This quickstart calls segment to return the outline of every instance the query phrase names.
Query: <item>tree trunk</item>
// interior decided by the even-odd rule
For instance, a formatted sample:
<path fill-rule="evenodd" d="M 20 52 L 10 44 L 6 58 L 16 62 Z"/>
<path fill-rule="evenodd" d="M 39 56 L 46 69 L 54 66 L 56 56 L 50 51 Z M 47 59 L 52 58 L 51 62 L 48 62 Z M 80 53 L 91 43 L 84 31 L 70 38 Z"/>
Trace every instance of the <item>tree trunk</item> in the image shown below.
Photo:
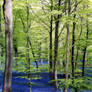
<path fill-rule="evenodd" d="M 66 48 L 67 48 L 66 55 L 66 67 L 65 72 L 66 84 L 68 80 L 68 76 L 69 70 L 68 72 L 69 68 L 68 69 L 69 61 L 69 24 L 67 22 L 67 35 L 66 42 L 67 40 L 66 45 L 67 45 Z M 70 0 L 68 0 L 68 16 L 70 16 L 71 7 Z M 65 86 L 65 92 L 68 92 L 66 85 Z"/>
<path fill-rule="evenodd" d="M 12 92 L 11 84 L 12 74 L 12 47 L 13 49 L 12 40 L 12 29 L 13 31 L 12 26 L 12 20 L 13 22 L 12 13 L 12 1 L 10 0 L 4 0 L 3 8 L 3 12 L 5 20 L 5 44 L 6 48 L 5 46 L 6 50 L 6 54 L 5 63 L 4 78 L 3 87 L 3 91 L 1 92 Z"/>
<path fill-rule="evenodd" d="M 34 60 L 35 58 L 35 54 L 33 50 L 31 40 L 29 38 L 29 41 L 32 53 Z M 38 72 L 39 65 L 38 67 L 38 63 L 35 59 L 35 62 L 37 70 Z"/>
<path fill-rule="evenodd" d="M 0 6 L 0 35 L 1 33 L 1 4 Z M 1 56 L 1 42 L 0 44 L 0 58 Z M 1 59 L 0 61 L 0 68 L 1 66 Z M 1 39 L 1 35 L 0 37 Z"/>
<path fill-rule="evenodd" d="M 28 81 L 29 79 L 28 85 L 30 89 L 30 92 L 31 92 L 31 82 L 30 69 L 30 56 L 29 51 L 30 53 L 29 49 L 30 51 L 30 39 L 29 32 L 30 26 L 29 21 L 30 23 L 29 18 L 29 6 L 27 1 L 27 6 L 26 7 L 27 11 L 26 9 L 27 13 L 27 52 L 26 56 L 27 64 L 27 73 Z"/>
<path fill-rule="evenodd" d="M 55 86 L 56 91 L 58 88 L 57 73 L 57 69 L 58 55 L 58 37 L 59 25 L 59 21 L 60 15 L 57 15 L 56 21 L 55 24 L 55 39 L 54 43 L 55 41 L 54 46 L 54 74 Z M 59 12 L 60 8 L 61 0 L 59 0 L 58 3 L 58 8 L 59 6 L 58 10 Z"/>
<path fill-rule="evenodd" d="M 26 57 L 27 61 L 27 72 L 28 80 L 30 77 L 30 63 L 29 50 L 30 46 L 29 41 L 29 37 L 27 37 L 27 53 Z"/>
<path fill-rule="evenodd" d="M 50 25 L 50 32 L 49 33 L 50 41 L 49 50 L 50 48 L 49 57 L 49 63 L 50 67 L 49 72 L 50 76 L 50 80 L 53 80 L 53 69 L 52 56 L 52 37 L 53 25 L 53 16 L 51 14 Z M 51 12 L 53 9 L 53 1 L 51 0 Z"/>
<path fill-rule="evenodd" d="M 69 68 L 68 69 L 69 61 L 69 24 L 67 24 L 67 44 L 66 49 L 67 47 L 66 58 L 66 67 L 65 72 L 66 84 L 68 80 L 68 76 L 69 70 L 68 72 Z M 65 88 L 65 92 L 68 92 L 66 86 Z"/>
<path fill-rule="evenodd" d="M 0 34 L 1 32 L 1 4 L 0 6 Z"/>
<path fill-rule="evenodd" d="M 84 76 L 84 72 L 85 64 L 86 52 L 86 48 L 85 46 L 83 53 L 83 59 L 82 70 L 82 78 Z"/>
<path fill-rule="evenodd" d="M 74 49 L 75 45 L 74 47 L 75 43 L 75 32 L 76 26 L 76 22 L 73 22 L 73 26 L 72 35 L 72 49 L 71 58 L 72 70 L 72 76 L 73 80 L 75 75 L 73 74 L 75 73 L 74 70 L 75 69 L 74 66 Z M 76 11 L 77 5 L 77 1 L 75 1 L 75 5 L 74 12 Z M 76 18 L 76 14 L 74 14 L 74 20 Z"/>
<path fill-rule="evenodd" d="M 72 76 L 74 79 L 74 50 L 75 38 L 75 27 L 76 23 L 74 21 L 73 25 L 73 29 L 72 38 L 72 51 L 71 58 L 72 70 Z"/>
<path fill-rule="evenodd" d="M 85 67 L 85 62 L 86 54 L 87 46 L 88 34 L 89 30 L 88 25 L 88 20 L 87 18 L 86 25 L 87 30 L 86 35 L 86 45 L 83 51 L 83 58 L 82 71 L 82 76 L 83 78 L 85 71 L 84 73 Z"/>
<path fill-rule="evenodd" d="M 58 32 L 59 22 L 57 22 L 56 25 L 55 36 L 55 40 L 54 53 L 54 74 L 55 86 L 56 91 L 58 89 L 57 76 L 57 68 L 58 56 Z"/>

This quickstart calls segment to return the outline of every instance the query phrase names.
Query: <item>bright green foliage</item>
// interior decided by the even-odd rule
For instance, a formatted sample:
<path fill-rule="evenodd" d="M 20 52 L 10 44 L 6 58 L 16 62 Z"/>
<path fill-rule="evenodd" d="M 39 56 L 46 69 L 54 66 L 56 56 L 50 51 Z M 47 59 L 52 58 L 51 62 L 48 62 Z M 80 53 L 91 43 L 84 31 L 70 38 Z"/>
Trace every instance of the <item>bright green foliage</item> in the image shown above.
<path fill-rule="evenodd" d="M 71 0 L 71 9 L 72 11 L 69 17 L 67 14 L 65 14 L 65 6 L 62 4 L 59 11 L 58 12 L 57 0 L 53 0 L 53 11 L 50 10 L 50 4 L 51 6 L 50 0 L 13 0 L 13 45 L 14 48 L 13 53 L 13 70 L 15 70 L 19 72 L 26 72 L 27 69 L 26 68 L 27 62 L 26 57 L 27 53 L 27 49 L 29 49 L 30 65 L 30 72 L 34 72 L 34 70 L 37 72 L 41 72 L 42 69 L 49 71 L 49 65 L 43 65 L 39 67 L 38 71 L 36 71 L 36 69 L 32 64 L 35 60 L 38 61 L 41 59 L 46 60 L 48 63 L 49 59 L 49 40 L 50 22 L 50 18 L 52 14 L 55 17 L 56 15 L 61 14 L 62 16 L 59 20 L 60 21 L 59 30 L 59 40 L 58 59 L 58 73 L 64 74 L 65 72 L 65 66 L 64 67 L 63 62 L 65 65 L 66 58 L 66 29 L 66 24 L 69 23 L 70 27 L 70 56 L 69 61 L 70 59 L 69 66 L 69 74 L 71 77 L 71 54 L 72 42 L 72 38 L 73 22 L 76 22 L 75 41 L 75 45 L 74 43 L 75 49 L 74 62 L 77 63 L 77 66 L 75 70 L 75 75 L 77 76 L 81 75 L 81 71 L 80 66 L 82 66 L 82 62 L 80 62 L 83 58 L 83 50 L 86 45 L 87 47 L 86 62 L 85 66 L 87 67 L 91 67 L 92 65 L 92 20 L 92 1 L 88 0 L 77 0 L 78 4 L 77 8 L 75 12 L 73 11 L 74 9 L 75 0 Z M 81 88 L 84 89 L 91 89 L 91 84 L 88 85 L 88 81 L 90 80 L 91 82 L 92 78 L 89 79 L 89 77 L 83 78 L 79 77 L 74 79 L 74 85 L 72 85 L 72 79 L 70 78 L 67 83 L 65 83 L 65 79 L 59 79 L 60 83 L 60 86 L 63 87 L 67 84 L 67 88 L 72 86 L 79 89 Z M 4 55 L 2 56 L 0 56 L 0 63 L 1 61 L 4 65 L 5 58 L 5 31 L 3 15 L 3 13 L 1 10 L 1 15 L 2 21 L 1 19 L 2 29 L 1 27 L 2 31 L 0 33 L 0 54 L 3 53 L 4 53 Z M 53 24 L 52 47 L 52 63 L 54 60 L 54 39 L 55 23 L 57 20 L 55 20 L 55 18 L 53 18 Z M 30 48 L 27 48 L 27 37 L 29 36 L 32 46 L 32 48 L 30 45 Z M 86 30 L 87 32 L 86 23 L 88 19 L 88 28 L 89 32 L 88 35 L 88 39 L 86 39 Z M 15 49 L 16 47 L 18 51 L 17 52 L 18 56 L 15 55 Z M 2 6 L 2 4 L 3 0 L 0 0 L 0 6 Z M 66 13 L 67 11 L 68 7 L 66 5 Z M 33 57 L 33 56 L 33 51 L 35 55 L 35 57 Z M 27 9 L 28 6 L 29 12 L 29 13 L 28 13 Z M 1 51 L 3 47 L 4 51 L 2 52 Z M 76 18 L 74 18 L 74 16 L 76 13 Z M 78 51 L 78 58 L 77 55 L 77 49 Z M 28 31 L 27 33 L 27 29 L 29 27 Z M 27 13 L 30 14 L 28 16 Z"/>

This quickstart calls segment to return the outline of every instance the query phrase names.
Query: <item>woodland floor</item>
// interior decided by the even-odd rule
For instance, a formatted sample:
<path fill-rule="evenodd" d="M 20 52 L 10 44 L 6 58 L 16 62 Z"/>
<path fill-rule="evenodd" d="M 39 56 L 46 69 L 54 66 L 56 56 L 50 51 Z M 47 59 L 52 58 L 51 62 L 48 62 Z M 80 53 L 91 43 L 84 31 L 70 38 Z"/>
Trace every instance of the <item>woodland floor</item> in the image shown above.
<path fill-rule="evenodd" d="M 45 72 L 43 73 L 44 72 L 40 73 L 39 72 L 39 76 L 37 73 L 33 73 L 30 75 L 34 77 L 33 78 L 36 76 L 37 77 L 38 75 L 41 79 L 40 80 L 36 79 L 32 79 L 31 81 L 32 85 L 31 89 L 32 87 L 32 92 L 62 92 L 64 91 L 60 91 L 60 89 L 57 91 L 54 90 L 54 87 L 49 85 L 50 78 L 49 80 L 49 74 Z M 13 72 L 12 83 L 12 91 L 15 92 L 30 92 L 28 85 L 28 80 L 24 78 L 21 78 L 26 76 L 26 74 L 24 73 Z M 1 71 L 0 76 L 0 88 L 2 89 L 3 80 L 3 76 L 1 75 L 3 75 Z M 84 75 L 87 76 L 92 77 L 92 75 L 89 74 L 92 73 L 92 69 L 91 71 L 90 68 L 86 68 L 86 71 L 88 71 L 88 74 Z M 77 92 L 92 92 L 92 91 L 88 90 L 84 90 L 80 91 Z M 68 92 L 72 92 L 69 88 L 68 91 Z M 62 78 L 63 78 L 62 74 L 61 77 Z"/>

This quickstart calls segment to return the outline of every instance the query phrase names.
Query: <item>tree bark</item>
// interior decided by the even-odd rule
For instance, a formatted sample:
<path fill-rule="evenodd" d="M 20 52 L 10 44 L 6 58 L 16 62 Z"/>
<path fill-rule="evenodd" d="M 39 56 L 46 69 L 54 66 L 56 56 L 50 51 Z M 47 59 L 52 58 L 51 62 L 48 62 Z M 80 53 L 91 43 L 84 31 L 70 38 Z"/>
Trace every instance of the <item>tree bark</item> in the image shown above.
<path fill-rule="evenodd" d="M 49 35 L 50 39 L 49 50 L 50 48 L 49 57 L 49 63 L 50 67 L 49 72 L 50 76 L 50 80 L 53 80 L 53 69 L 52 56 L 52 37 L 53 25 L 53 16 L 51 14 L 50 25 L 50 30 Z M 53 1 L 51 0 L 51 12 L 53 9 Z M 52 84 L 52 83 L 51 82 L 51 84 Z"/>
<path fill-rule="evenodd" d="M 72 76 L 73 80 L 75 76 L 74 73 L 75 75 L 74 68 L 75 70 L 74 65 L 74 49 L 75 45 L 74 47 L 75 43 L 75 32 L 76 26 L 76 22 L 73 22 L 73 26 L 72 35 L 72 49 L 71 58 L 72 70 Z M 75 1 L 74 13 L 76 11 L 77 5 L 77 1 Z M 76 18 L 76 14 L 74 14 L 74 20 Z"/>
<path fill-rule="evenodd" d="M 0 34 L 1 32 L 1 4 L 0 6 Z"/>
<path fill-rule="evenodd" d="M 32 44 L 29 38 L 29 42 L 31 49 L 33 57 L 35 60 L 35 62 L 37 70 L 38 72 L 39 65 L 38 67 L 38 63 L 35 58 L 35 54 L 32 47 Z"/>
<path fill-rule="evenodd" d="M 83 53 L 83 59 L 82 70 L 82 78 L 84 76 L 85 64 L 86 52 L 86 48 L 85 46 Z"/>
<path fill-rule="evenodd" d="M 30 77 L 30 63 L 29 50 L 30 46 L 29 41 L 29 37 L 27 37 L 27 53 L 26 57 L 27 63 L 27 75 L 29 79 Z"/>
<path fill-rule="evenodd" d="M 67 40 L 66 45 L 66 49 L 67 47 L 66 54 L 66 63 L 65 74 L 66 84 L 68 80 L 68 76 L 69 70 L 68 72 L 69 68 L 68 69 L 69 61 L 69 30 L 70 32 L 69 28 L 69 24 L 67 22 L 67 35 L 66 42 Z M 70 16 L 71 7 L 70 0 L 68 0 L 68 16 Z M 65 86 L 65 92 L 68 92 L 66 85 Z"/>
<path fill-rule="evenodd" d="M 56 91 L 58 88 L 57 74 L 57 69 L 58 55 L 58 37 L 59 25 L 59 21 L 60 15 L 57 15 L 57 16 L 55 24 L 55 35 L 54 48 L 54 73 L 55 87 Z M 59 0 L 58 3 L 58 12 L 60 9 L 61 0 Z"/>
<path fill-rule="evenodd" d="M 84 77 L 85 71 L 84 72 L 85 68 L 85 61 L 87 49 L 87 43 L 89 30 L 88 25 L 88 20 L 87 18 L 86 25 L 87 30 L 86 35 L 86 45 L 83 51 L 83 58 L 82 71 L 82 77 Z"/>
<path fill-rule="evenodd" d="M 73 25 L 73 29 L 72 38 L 72 51 L 71 58 L 72 70 L 72 76 L 74 79 L 74 50 L 75 38 L 75 27 L 76 23 L 74 21 Z"/>
<path fill-rule="evenodd" d="M 0 6 L 0 35 L 1 33 L 1 4 Z M 0 58 L 1 56 L 1 42 L 0 44 Z M 0 68 L 1 66 L 1 59 L 0 61 Z M 1 35 L 0 37 L 1 39 Z"/>
<path fill-rule="evenodd" d="M 67 24 L 67 44 L 66 49 L 67 47 L 66 58 L 66 65 L 65 72 L 66 84 L 68 80 L 68 76 L 69 70 L 68 72 L 69 68 L 68 66 L 69 64 L 69 24 Z M 65 88 L 65 92 L 68 92 L 66 86 Z"/>
<path fill-rule="evenodd" d="M 27 40 L 26 38 L 27 43 L 26 48 L 27 46 L 27 52 L 26 56 L 27 64 L 27 73 L 28 81 L 29 79 L 28 85 L 30 89 L 30 92 L 31 92 L 31 83 L 30 70 L 30 56 L 29 51 L 30 53 L 29 49 L 30 51 L 30 39 L 29 32 L 30 26 L 29 21 L 30 23 L 29 18 L 29 6 L 27 1 L 27 6 L 26 7 L 27 11 L 26 9 L 27 15 L 27 31 L 26 29 L 27 35 Z"/>
<path fill-rule="evenodd" d="M 5 46 L 6 50 L 5 65 L 4 75 L 3 90 L 2 92 L 12 92 L 11 84 L 12 80 L 11 82 L 12 76 L 12 47 L 13 49 L 12 40 L 12 29 L 13 31 L 12 26 L 12 20 L 13 22 L 12 13 L 12 1 L 10 0 L 4 0 L 3 8 L 3 12 L 5 21 L 5 44 L 6 48 Z"/>

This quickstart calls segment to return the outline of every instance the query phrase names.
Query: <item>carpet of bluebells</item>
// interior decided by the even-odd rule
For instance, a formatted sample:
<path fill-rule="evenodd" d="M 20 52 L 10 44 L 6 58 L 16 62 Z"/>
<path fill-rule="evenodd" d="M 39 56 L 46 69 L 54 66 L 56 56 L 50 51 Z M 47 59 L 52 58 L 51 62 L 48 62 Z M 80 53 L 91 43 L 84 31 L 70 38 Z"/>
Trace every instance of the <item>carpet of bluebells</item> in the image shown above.
<path fill-rule="evenodd" d="M 31 85 L 32 83 L 31 88 L 32 92 L 60 92 L 64 92 L 64 90 L 61 91 L 60 89 L 56 91 L 55 91 L 54 86 L 50 86 L 49 80 L 50 82 L 49 73 L 45 72 L 40 72 L 42 73 L 37 74 L 39 73 L 31 73 L 31 76 L 36 77 L 34 76 L 38 76 L 41 78 L 39 79 L 31 79 Z M 22 72 L 19 72 L 13 71 L 12 76 L 12 92 L 30 92 L 30 87 L 28 85 L 29 81 L 25 78 L 22 77 L 26 76 L 26 74 Z M 3 73 L 4 72 L 0 71 L 0 92 L 2 92 L 3 82 Z M 65 76 L 66 75 L 62 75 L 58 74 L 59 79 L 60 78 L 64 78 Z M 92 92 L 92 91 L 88 90 L 84 90 L 80 91 L 77 92 Z M 92 73 L 92 70 L 91 72 L 90 68 L 85 69 L 88 71 L 89 74 L 89 72 Z M 84 76 L 87 76 L 92 77 L 92 75 L 87 74 Z M 72 92 L 69 88 L 68 91 L 68 92 Z"/>

